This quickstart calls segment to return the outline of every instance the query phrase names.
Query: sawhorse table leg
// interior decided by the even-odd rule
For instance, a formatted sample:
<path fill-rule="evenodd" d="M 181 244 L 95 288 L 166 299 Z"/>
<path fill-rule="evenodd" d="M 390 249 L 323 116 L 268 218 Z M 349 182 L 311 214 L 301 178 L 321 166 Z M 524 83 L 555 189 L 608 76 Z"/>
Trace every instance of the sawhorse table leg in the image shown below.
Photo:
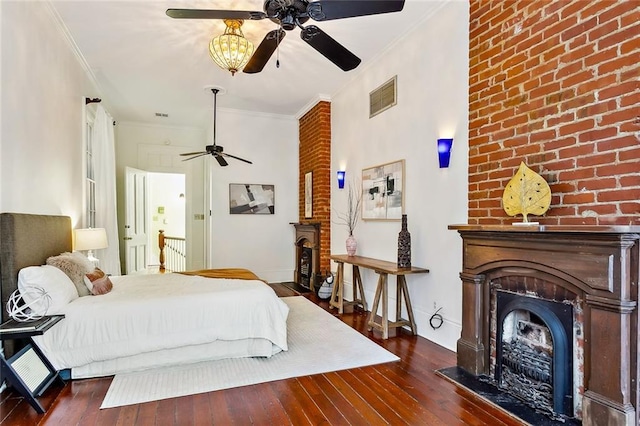
<path fill-rule="evenodd" d="M 368 322 L 368 330 L 370 331 L 374 328 L 382 332 L 382 339 L 388 339 L 389 322 L 388 321 L 388 291 L 387 287 L 388 283 L 388 275 L 385 273 L 379 273 L 378 283 Z M 380 300 L 382 300 L 382 310 L 381 314 L 382 318 L 380 323 L 375 322 L 375 316 L 379 306 Z"/>
<path fill-rule="evenodd" d="M 410 326 L 413 335 L 417 335 L 417 328 L 407 287 L 406 280 L 404 275 L 397 275 L 396 302 L 396 323 L 398 327 L 405 324 Z M 401 318 L 402 299 L 404 299 L 409 319 L 408 321 Z"/>
<path fill-rule="evenodd" d="M 334 307 L 338 309 L 338 313 L 341 314 L 343 313 L 344 303 L 343 305 L 344 266 L 344 262 L 338 262 L 338 264 L 336 280 L 333 287 L 331 297 L 329 303 L 330 307 Z"/>
<path fill-rule="evenodd" d="M 413 335 L 417 335 L 417 329 L 413 313 L 406 282 L 404 275 L 397 275 L 396 298 L 396 314 L 394 322 L 389 322 L 388 313 L 388 275 L 385 273 L 379 273 L 378 284 L 368 322 L 368 331 L 375 329 L 381 331 L 382 335 L 382 339 L 388 339 L 389 335 L 389 329 L 408 325 L 411 329 Z M 380 324 L 375 321 L 375 316 L 379 307 L 380 301 L 382 301 L 381 318 Z M 406 306 L 409 320 L 401 318 L 403 299 Z"/>
<path fill-rule="evenodd" d="M 343 314 L 345 305 L 361 305 L 365 312 L 367 310 L 367 306 L 364 293 L 362 281 L 359 269 L 356 265 L 353 265 L 353 293 L 352 291 L 353 297 L 352 301 L 345 302 L 343 297 L 344 281 L 344 263 L 338 261 L 338 264 L 336 280 L 333 287 L 330 302 L 330 307 L 334 307 L 338 309 L 339 314 Z"/>
<path fill-rule="evenodd" d="M 362 280 L 361 277 L 359 267 L 354 264 L 352 269 L 353 273 L 353 296 L 352 300 L 354 305 L 361 305 L 364 311 L 367 312 L 367 306 L 363 288 Z"/>

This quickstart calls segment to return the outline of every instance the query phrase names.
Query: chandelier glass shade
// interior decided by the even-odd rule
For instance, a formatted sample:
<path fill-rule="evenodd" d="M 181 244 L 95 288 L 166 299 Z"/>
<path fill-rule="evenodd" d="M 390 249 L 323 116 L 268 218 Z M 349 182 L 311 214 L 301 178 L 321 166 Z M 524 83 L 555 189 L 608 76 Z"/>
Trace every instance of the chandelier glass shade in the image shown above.
<path fill-rule="evenodd" d="M 213 38 L 209 45 L 210 55 L 214 62 L 223 69 L 230 71 L 233 75 L 239 70 L 247 64 L 254 51 L 254 46 L 250 41 L 245 38 L 241 30 L 243 20 L 225 19 L 226 28 L 223 34 Z"/>

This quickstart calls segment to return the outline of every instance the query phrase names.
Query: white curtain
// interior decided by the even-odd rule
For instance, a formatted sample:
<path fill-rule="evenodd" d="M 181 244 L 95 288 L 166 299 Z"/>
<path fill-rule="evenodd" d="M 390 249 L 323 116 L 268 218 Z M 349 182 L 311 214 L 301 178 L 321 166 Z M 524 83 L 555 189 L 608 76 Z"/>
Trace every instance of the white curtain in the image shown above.
<path fill-rule="evenodd" d="M 117 213 L 115 144 L 113 120 L 101 105 L 98 105 L 92 133 L 94 166 L 96 187 L 96 228 L 106 228 L 108 243 L 108 248 L 97 251 L 96 255 L 99 260 L 100 268 L 106 273 L 114 275 L 121 275 Z"/>

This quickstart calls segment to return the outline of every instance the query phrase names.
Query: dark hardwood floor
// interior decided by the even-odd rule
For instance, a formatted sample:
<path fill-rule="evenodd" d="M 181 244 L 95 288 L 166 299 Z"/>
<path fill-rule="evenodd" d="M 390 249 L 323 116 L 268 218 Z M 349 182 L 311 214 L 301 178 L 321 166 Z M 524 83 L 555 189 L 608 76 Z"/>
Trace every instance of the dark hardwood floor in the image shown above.
<path fill-rule="evenodd" d="M 366 315 L 358 311 L 341 315 L 343 321 L 401 358 L 399 362 L 285 380 L 123 407 L 99 410 L 101 403 L 111 382 L 111 377 L 73 381 L 50 388 L 39 400 L 49 411 L 39 416 L 27 402 L 11 389 L 0 394 L 0 417 L 2 425 L 222 425 L 268 424 L 273 425 L 448 425 L 518 425 L 522 423 L 475 395 L 436 375 L 434 370 L 455 365 L 455 354 L 421 337 L 412 336 L 404 332 L 385 341 L 366 330 Z M 291 288 L 275 284 L 274 288 L 279 296 L 298 295 Z M 312 293 L 305 293 L 306 297 L 328 310 L 328 303 L 320 300 Z"/>

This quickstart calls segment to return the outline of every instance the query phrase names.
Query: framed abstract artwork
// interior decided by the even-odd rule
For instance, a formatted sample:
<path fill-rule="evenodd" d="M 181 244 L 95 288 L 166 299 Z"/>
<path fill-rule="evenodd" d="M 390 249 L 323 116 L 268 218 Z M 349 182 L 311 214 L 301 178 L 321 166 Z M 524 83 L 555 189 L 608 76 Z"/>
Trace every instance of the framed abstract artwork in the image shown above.
<path fill-rule="evenodd" d="M 367 220 L 400 220 L 404 211 L 404 189 L 405 159 L 363 169 L 362 174 L 362 219 Z"/>
<path fill-rule="evenodd" d="M 275 196 L 274 185 L 258 184 L 232 184 L 229 184 L 229 210 L 230 214 L 275 214 Z"/>

